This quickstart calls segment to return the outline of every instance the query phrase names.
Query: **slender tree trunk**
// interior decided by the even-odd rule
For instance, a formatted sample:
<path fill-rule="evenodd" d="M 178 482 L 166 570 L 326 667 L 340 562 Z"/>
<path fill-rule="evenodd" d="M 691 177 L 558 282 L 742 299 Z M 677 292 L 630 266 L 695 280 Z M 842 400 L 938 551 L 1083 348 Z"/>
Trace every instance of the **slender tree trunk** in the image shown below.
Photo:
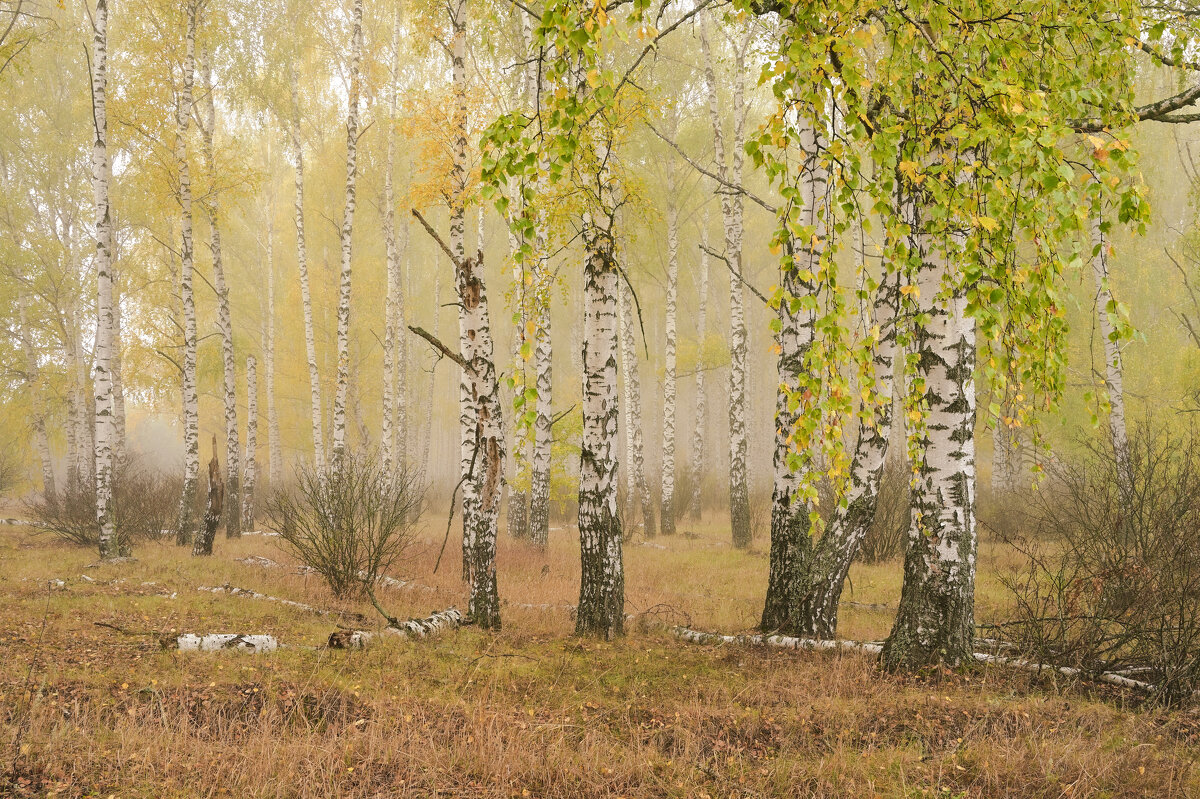
<path fill-rule="evenodd" d="M 698 309 L 697 314 L 697 329 L 698 353 L 695 377 L 695 425 L 693 431 L 689 468 L 690 474 L 691 494 L 688 501 L 691 519 L 700 519 L 702 509 L 702 490 L 705 471 L 705 428 L 707 404 L 705 376 L 706 372 L 703 357 L 707 332 L 707 314 L 709 279 L 708 231 L 709 225 L 708 211 L 704 212 L 700 236 L 702 248 L 700 252 Z"/>
<path fill-rule="evenodd" d="M 183 90 L 177 109 L 177 127 L 175 152 L 179 174 L 179 199 L 181 207 L 181 293 L 184 322 L 184 344 L 182 394 L 185 458 L 184 463 L 184 479 L 177 524 L 177 542 L 185 545 L 194 542 L 197 533 L 196 503 L 199 475 L 199 430 L 197 376 L 197 323 L 193 288 L 194 254 L 191 183 L 187 139 L 192 112 L 195 63 L 195 44 L 198 10 L 198 1 L 189 0 L 186 7 L 187 24 L 185 56 L 183 66 Z"/>
<path fill-rule="evenodd" d="M 451 53 L 454 106 L 452 126 L 454 139 L 450 186 L 450 248 L 458 263 L 465 262 L 465 211 L 467 168 L 467 82 L 465 65 L 467 0 L 454 0 L 450 17 L 452 29 Z M 477 452 L 475 405 L 472 401 L 468 377 L 464 371 L 460 377 L 460 460 L 462 480 L 462 507 L 463 529 L 462 551 L 463 579 L 470 586 L 476 585 L 472 567 L 475 560 L 472 553 L 475 547 L 473 536 L 479 525 L 475 518 L 479 505 L 477 476 L 481 454 Z M 459 297 L 459 352 L 465 352 L 473 345 L 468 341 L 469 325 Z"/>
<path fill-rule="evenodd" d="M 92 156 L 92 179 L 96 217 L 95 227 L 97 274 L 97 344 L 95 378 L 95 417 L 96 509 L 99 532 L 99 554 L 102 559 L 114 559 L 123 553 L 114 524 L 113 485 L 114 448 L 116 436 L 113 400 L 112 367 L 113 352 L 120 343 L 114 340 L 112 257 L 113 238 L 111 209 L 109 202 L 109 183 L 111 172 L 107 142 L 107 0 L 97 0 L 92 58 L 92 91 L 95 141 Z"/>
<path fill-rule="evenodd" d="M 1109 246 L 1105 232 L 1106 226 L 1101 212 L 1094 215 L 1091 220 L 1092 270 L 1096 296 L 1096 311 L 1105 352 L 1105 386 L 1109 401 L 1109 430 L 1113 445 L 1118 474 L 1118 482 L 1127 497 L 1131 492 L 1133 483 L 1123 386 L 1123 370 L 1122 355 L 1113 324 L 1116 308 L 1109 281 L 1108 258 Z"/>
<path fill-rule="evenodd" d="M 655 521 L 652 502 L 645 474 L 641 383 L 635 331 L 635 313 L 633 309 L 632 290 L 622 279 L 619 289 L 622 326 L 622 363 L 624 374 L 627 434 L 627 450 L 629 459 L 630 497 L 631 507 L 642 513 L 644 535 L 649 539 L 655 535 Z"/>
<path fill-rule="evenodd" d="M 57 490 L 52 457 L 46 425 L 46 409 L 38 353 L 35 348 L 29 324 L 27 298 L 22 294 L 18 299 L 18 305 L 21 343 L 26 363 L 25 382 L 28 390 L 31 413 L 30 423 L 32 431 L 33 447 L 39 461 L 43 481 L 42 492 L 44 500 L 48 502 L 56 502 Z"/>
<path fill-rule="evenodd" d="M 576 634 L 599 635 L 610 639 L 624 632 L 624 583 L 621 524 L 617 512 L 618 465 L 615 452 L 618 434 L 617 360 L 618 336 L 618 273 L 611 230 L 585 224 L 584 316 L 582 349 L 584 385 L 582 399 L 583 427 L 580 458 L 581 466 L 578 519 L 582 568 L 580 596 L 576 614 Z"/>
<path fill-rule="evenodd" d="M 427 474 L 433 431 L 433 401 L 425 402 L 424 435 L 420 465 L 423 474 Z M 440 296 L 441 279 L 439 275 L 435 275 L 433 320 L 432 327 L 434 336 L 440 339 L 440 313 L 441 309 Z M 436 361 L 430 366 L 427 397 L 431 398 L 435 395 L 436 383 Z"/>
<path fill-rule="evenodd" d="M 397 110 L 397 85 L 399 77 L 399 33 L 400 19 L 397 5 L 393 26 L 391 45 L 390 78 L 385 94 L 388 112 L 383 193 L 383 229 L 386 259 L 385 325 L 383 347 L 383 415 L 381 437 L 381 455 L 385 474 L 392 475 L 397 464 L 403 469 L 403 457 L 399 452 L 398 414 L 401 410 L 397 396 L 398 373 L 402 368 L 398 356 L 398 348 L 403 339 L 398 325 L 402 288 L 401 262 L 395 227 L 395 201 L 393 181 L 395 154 L 395 139 L 394 132 Z"/>
<path fill-rule="evenodd" d="M 525 487 L 530 468 L 530 460 L 527 456 L 531 445 L 531 439 L 527 427 L 519 420 L 514 422 L 512 456 L 514 471 L 514 479 L 509 485 L 509 494 L 507 508 L 507 525 L 509 534 L 516 538 L 523 539 L 530 537 L 529 514 L 529 490 Z M 527 386 L 526 358 L 523 351 L 528 329 L 532 290 L 532 281 L 526 280 L 526 272 L 518 254 L 519 244 L 515 234 L 510 233 L 510 245 L 517 312 L 514 316 L 515 326 L 513 340 L 513 370 L 518 396 L 524 398 Z M 526 405 L 523 401 L 517 412 L 518 418 L 525 413 Z"/>
<path fill-rule="evenodd" d="M 116 468 L 124 466 L 127 460 L 126 439 L 127 432 L 125 403 L 123 386 L 122 327 L 122 319 L 120 285 L 120 274 L 114 262 L 112 272 L 112 282 L 113 298 L 112 307 L 113 319 L 112 384 L 114 427 L 114 452 L 113 461 Z M 113 257 L 115 262 L 118 255 L 114 252 Z"/>
<path fill-rule="evenodd" d="M 193 547 L 193 556 L 211 556 L 213 552 L 213 544 L 222 513 L 222 509 L 226 507 L 224 500 L 224 490 L 218 453 L 217 438 L 214 434 L 212 441 L 212 457 L 208 465 L 208 490 L 203 525 L 196 535 Z"/>
<path fill-rule="evenodd" d="M 272 202 L 269 208 L 266 233 L 267 309 L 264 325 L 264 355 L 266 374 L 266 392 L 268 431 L 268 477 L 272 491 L 282 486 L 282 457 L 279 422 L 277 411 L 275 388 L 275 272 L 273 256 L 273 234 L 274 206 Z"/>
<path fill-rule="evenodd" d="M 749 515 L 746 421 L 746 374 L 747 344 L 744 304 L 744 289 L 741 279 L 742 269 L 743 202 L 740 195 L 724 193 L 722 197 L 726 256 L 734 272 L 730 278 L 730 348 L 731 366 L 729 386 L 730 471 L 730 503 L 732 538 L 735 547 L 744 548 L 750 545 L 752 538 Z M 734 125 L 731 158 L 727 164 L 712 53 L 706 33 L 706 21 L 702 16 L 701 43 L 705 59 L 705 79 L 714 134 L 714 146 L 718 175 L 724 180 L 736 185 L 741 185 L 744 160 L 744 132 L 746 113 L 744 99 L 744 51 L 736 47 L 732 93 Z"/>
<path fill-rule="evenodd" d="M 535 303 L 534 361 L 537 395 L 532 460 L 529 525 L 531 541 L 544 550 L 548 544 L 550 505 L 550 484 L 552 461 L 552 351 L 549 293 L 552 287 L 553 277 L 548 274 L 543 255 L 545 240 L 539 225 L 539 257 L 535 264 L 535 283 L 539 288 Z"/>
<path fill-rule="evenodd" d="M 210 55 L 206 46 L 202 51 L 200 70 L 202 93 L 202 122 L 198 123 L 201 139 L 203 155 L 210 185 L 207 201 L 203 205 L 209 222 L 210 246 L 217 299 L 217 322 L 222 341 L 223 404 L 226 441 L 226 471 L 224 497 L 226 504 L 224 511 L 227 538 L 236 538 L 241 536 L 239 441 L 233 331 L 228 288 L 224 267 L 217 195 L 214 187 L 216 182 L 214 140 L 216 119 Z"/>
<path fill-rule="evenodd" d="M 310 383 L 312 432 L 314 453 L 314 466 L 318 472 L 324 471 L 326 462 L 324 444 L 321 387 L 315 340 L 312 304 L 307 259 L 304 218 L 304 166 L 301 136 L 299 101 L 296 72 L 294 66 L 291 73 L 291 90 L 292 106 L 291 137 L 295 171 L 295 222 L 297 242 L 297 261 L 299 273 L 304 322 L 306 351 Z"/>
<path fill-rule="evenodd" d="M 255 491 L 257 479 L 257 462 L 256 458 L 257 442 L 258 404 L 257 361 L 253 355 L 247 357 L 246 366 L 247 394 L 247 416 L 246 449 L 244 464 L 245 474 L 243 484 L 242 506 L 241 511 L 243 530 L 254 530 Z"/>
<path fill-rule="evenodd" d="M 664 535 L 675 534 L 675 501 L 676 389 L 677 327 L 676 310 L 678 286 L 678 210 L 676 206 L 674 162 L 668 162 L 666 183 L 667 201 L 666 215 L 667 235 L 666 341 L 663 409 L 663 442 L 661 498 L 661 528 Z"/>
<path fill-rule="evenodd" d="M 346 446 L 346 413 L 348 392 L 350 387 L 350 340 L 352 260 L 352 234 L 356 203 L 357 143 L 359 123 L 360 73 L 363 43 L 362 20 L 362 0 L 354 0 L 352 26 L 347 125 L 347 147 L 344 215 L 341 230 L 341 272 L 337 321 L 337 371 L 332 430 L 332 460 L 335 469 L 340 469 Z"/>
<path fill-rule="evenodd" d="M 950 254 L 939 248 L 953 249 L 954 243 L 938 243 L 922 232 L 921 209 L 913 197 L 901 205 L 914 233 L 910 245 L 922 259 L 917 278 L 919 311 L 930 320 L 916 331 L 912 340 L 920 377 L 925 381 L 924 401 L 928 408 L 923 426 L 916 433 L 921 445 L 921 459 L 915 466 L 916 479 L 912 489 L 912 517 L 905 554 L 903 586 L 896 619 L 882 652 L 883 663 L 890 668 L 915 668 L 936 664 L 956 665 L 971 660 L 973 648 L 973 608 L 976 548 L 974 423 L 976 406 L 974 376 L 976 349 L 974 320 L 966 314 L 967 298 L 960 288 L 945 297 Z"/>

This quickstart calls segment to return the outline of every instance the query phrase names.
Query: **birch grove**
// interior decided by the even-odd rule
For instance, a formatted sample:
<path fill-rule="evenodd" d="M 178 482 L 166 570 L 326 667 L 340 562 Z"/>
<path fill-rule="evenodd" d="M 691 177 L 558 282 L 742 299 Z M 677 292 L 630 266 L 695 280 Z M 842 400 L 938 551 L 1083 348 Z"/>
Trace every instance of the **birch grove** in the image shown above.
<path fill-rule="evenodd" d="M 677 325 L 676 310 L 678 287 L 678 258 L 679 240 L 675 174 L 672 163 L 668 163 L 665 188 L 667 193 L 666 224 L 667 246 L 667 282 L 665 304 L 666 329 L 664 386 L 663 393 L 663 443 L 660 517 L 662 534 L 669 535 L 675 534 L 675 485 L 676 411 Z"/>

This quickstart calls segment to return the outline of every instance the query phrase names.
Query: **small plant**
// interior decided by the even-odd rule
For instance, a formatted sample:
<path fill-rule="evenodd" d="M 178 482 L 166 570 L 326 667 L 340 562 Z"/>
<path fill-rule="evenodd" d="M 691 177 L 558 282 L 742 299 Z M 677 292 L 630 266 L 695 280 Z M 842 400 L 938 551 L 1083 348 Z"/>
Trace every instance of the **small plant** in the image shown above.
<path fill-rule="evenodd" d="M 1015 618 L 998 626 L 1002 634 L 1042 663 L 1077 667 L 1089 672 L 1117 672 L 1154 685 L 1158 698 L 1168 704 L 1189 700 L 1200 684 L 1200 454 L 1195 430 L 1176 435 L 1144 428 L 1131 439 L 1128 460 L 1118 458 L 1110 442 L 1088 442 L 1081 457 L 1052 465 L 1047 486 L 1036 493 L 1028 512 L 1031 536 L 1012 542 L 1025 556 L 1025 565 L 1003 581 L 1015 599 Z M 1118 479 L 1121 468 L 1129 477 Z"/>
<path fill-rule="evenodd" d="M 160 539 L 165 529 L 173 525 L 179 487 L 178 479 L 144 467 L 132 459 L 115 469 L 113 484 L 113 518 L 121 550 L 126 553 L 136 541 Z M 36 528 L 67 543 L 89 548 L 98 547 L 99 529 L 97 522 L 95 485 L 90 481 L 76 481 L 54 495 L 44 495 L 30 503 L 28 507 Z"/>
<path fill-rule="evenodd" d="M 410 544 L 424 494 L 417 474 L 405 470 L 386 474 L 374 453 L 347 453 L 343 456 L 339 467 L 320 471 L 310 467 L 300 468 L 294 486 L 278 491 L 268 503 L 267 514 L 273 529 L 279 533 L 283 545 L 304 563 L 322 576 L 335 596 L 345 598 L 367 594 L 385 617 L 390 618 L 373 599 L 373 584 L 400 560 Z"/>

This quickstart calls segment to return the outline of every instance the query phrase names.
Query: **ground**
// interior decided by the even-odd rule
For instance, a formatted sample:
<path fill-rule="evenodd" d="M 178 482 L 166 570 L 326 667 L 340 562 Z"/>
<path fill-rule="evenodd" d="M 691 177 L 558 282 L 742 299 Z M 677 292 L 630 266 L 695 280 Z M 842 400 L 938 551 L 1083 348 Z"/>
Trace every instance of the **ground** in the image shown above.
<path fill-rule="evenodd" d="M 767 567 L 763 541 L 751 552 L 733 552 L 720 519 L 681 524 L 679 536 L 625 547 L 630 634 L 612 643 L 575 638 L 568 607 L 578 592 L 578 548 L 572 528 L 554 528 L 547 556 L 502 534 L 498 553 L 504 631 L 489 635 L 470 628 L 416 642 L 388 639 L 362 652 L 321 648 L 338 619 L 267 601 L 197 590 L 224 583 L 325 608 L 368 613 L 367 628 L 378 626 L 367 603 L 336 601 L 268 537 L 219 538 L 213 558 L 195 558 L 172 543 L 140 543 L 133 563 L 95 566 L 96 553 L 66 546 L 16 526 L 0 530 L 0 796 L 207 797 L 792 797 L 1199 796 L 1200 715 L 1141 706 L 1138 696 L 1107 687 L 1050 681 L 999 667 L 920 677 L 889 676 L 867 656 L 686 645 L 668 633 L 671 623 L 729 632 L 752 628 L 760 609 Z M 431 521 L 412 559 L 397 575 L 414 584 L 379 592 L 395 616 L 418 616 L 465 601 L 453 541 L 437 574 L 431 574 L 444 527 Z M 843 611 L 842 635 L 863 640 L 885 636 L 899 590 L 899 563 L 854 568 Z M 273 654 L 182 654 L 159 647 L 159 633 L 234 632 L 274 634 L 289 647 Z M 984 542 L 980 557 L 980 619 L 1004 612 L 999 577 L 1014 559 L 1003 546 Z M 236 559 L 265 556 L 280 566 L 250 565 Z"/>

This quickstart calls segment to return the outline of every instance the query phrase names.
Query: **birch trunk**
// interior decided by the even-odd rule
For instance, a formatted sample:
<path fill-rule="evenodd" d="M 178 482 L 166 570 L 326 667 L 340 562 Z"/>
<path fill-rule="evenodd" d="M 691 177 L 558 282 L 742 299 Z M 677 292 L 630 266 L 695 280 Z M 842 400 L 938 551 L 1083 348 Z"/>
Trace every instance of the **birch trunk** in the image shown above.
<path fill-rule="evenodd" d="M 113 316 L 112 381 L 114 431 L 113 463 L 119 470 L 127 461 L 126 443 L 126 415 L 123 385 L 122 330 L 122 320 L 120 286 L 120 273 L 115 264 L 118 253 L 114 252 L 112 256 L 114 261 L 112 272 L 112 289 L 113 293 L 112 312 Z"/>
<path fill-rule="evenodd" d="M 357 145 L 359 122 L 360 76 L 363 42 L 362 22 L 363 0 L 353 0 L 347 124 L 347 147 L 344 214 L 341 229 L 341 270 L 337 319 L 337 356 L 336 387 L 333 411 L 332 436 L 332 464 L 334 469 L 340 469 L 345 454 L 347 397 L 350 386 L 350 340 L 352 265 L 352 234 L 356 203 Z"/>
<path fill-rule="evenodd" d="M 304 322 L 306 353 L 310 381 L 312 434 L 314 453 L 314 466 L 319 473 L 325 470 L 325 457 L 320 376 L 315 344 L 313 313 L 307 259 L 304 217 L 304 165 L 300 121 L 299 98 L 296 72 L 293 67 L 291 74 L 291 93 L 292 105 L 291 136 L 295 173 L 295 207 L 294 214 L 297 244 L 297 263 L 299 273 Z"/>
<path fill-rule="evenodd" d="M 510 483 L 507 510 L 507 524 L 509 535 L 519 539 L 530 538 L 529 513 L 529 490 L 524 488 L 530 467 L 529 451 L 531 444 L 528 429 L 518 420 L 514 424 L 512 453 L 515 479 Z M 513 340 L 512 360 L 517 392 L 523 397 L 527 384 L 527 374 L 525 357 L 522 351 L 529 325 L 528 311 L 531 301 L 532 281 L 526 279 L 525 269 L 518 259 L 519 244 L 516 235 L 510 232 L 510 255 L 512 262 L 516 302 L 519 308 L 514 316 L 515 324 Z M 515 415 L 522 416 L 527 406 L 523 403 Z"/>
<path fill-rule="evenodd" d="M 708 230 L 709 219 L 707 210 L 703 216 L 700 234 L 701 247 L 700 254 L 697 324 L 698 353 L 695 377 L 695 424 L 692 437 L 689 464 L 691 494 L 688 501 L 688 508 L 691 518 L 700 519 L 702 509 L 702 490 L 705 471 L 705 427 L 707 407 L 704 355 L 707 332 L 707 315 L 709 280 Z"/>
<path fill-rule="evenodd" d="M 39 461 L 43 484 L 43 498 L 47 503 L 56 501 L 57 491 L 53 462 L 46 425 L 45 399 L 37 350 L 35 348 L 29 325 L 28 299 L 22 294 L 18 299 L 20 339 L 26 363 L 25 380 L 29 395 L 33 449 Z"/>
<path fill-rule="evenodd" d="M 193 556 L 211 556 L 216 532 L 225 503 L 224 498 L 224 488 L 219 460 L 217 439 L 214 434 L 212 441 L 212 457 L 208 465 L 208 487 L 203 526 L 196 536 L 193 547 Z"/>
<path fill-rule="evenodd" d="M 425 405 L 424 434 L 420 464 L 420 468 L 424 474 L 428 468 L 433 430 L 433 402 L 428 400 Z M 440 319 L 441 305 L 440 301 L 441 283 L 440 275 L 435 275 L 433 319 L 432 328 L 434 336 L 440 340 Z M 429 370 L 428 390 L 427 397 L 431 398 L 435 395 L 436 383 L 436 369 L 437 361 L 435 360 Z"/>
<path fill-rule="evenodd" d="M 119 344 L 114 338 L 112 262 L 113 233 L 109 194 L 110 166 L 107 142 L 107 0 L 97 0 L 92 58 L 93 68 L 91 77 L 95 136 L 92 155 L 92 180 L 94 197 L 97 276 L 97 344 L 95 378 L 95 415 L 96 511 L 99 530 L 99 554 L 102 560 L 118 558 L 122 553 L 113 518 L 113 465 L 116 434 L 113 403 L 112 366 L 113 351 Z"/>
<path fill-rule="evenodd" d="M 549 297 L 552 279 L 544 260 L 540 254 L 535 266 L 535 280 L 539 287 L 535 313 L 534 354 L 537 396 L 532 459 L 529 525 L 531 541 L 544 550 L 548 545 L 550 502 L 550 484 L 552 460 L 552 343 L 551 339 Z M 545 244 L 544 235 L 539 226 L 539 253 L 543 253 Z"/>
<path fill-rule="evenodd" d="M 1123 370 L 1122 355 L 1113 324 L 1113 315 L 1117 313 L 1109 282 L 1108 255 L 1109 247 L 1105 233 L 1106 226 L 1101 212 L 1094 215 L 1091 221 L 1092 271 L 1096 295 L 1096 310 L 1105 353 L 1105 386 L 1109 401 L 1109 430 L 1118 471 L 1118 482 L 1123 493 L 1128 497 L 1133 483 L 1123 386 Z"/>
<path fill-rule="evenodd" d="M 669 536 L 675 533 L 675 486 L 677 330 L 676 310 L 678 286 L 678 210 L 676 204 L 675 174 L 672 162 L 668 162 L 666 180 L 667 206 L 666 210 L 667 244 L 666 337 L 663 412 L 663 446 L 660 520 L 662 533 Z"/>
<path fill-rule="evenodd" d="M 187 23 L 182 93 L 176 112 L 177 127 L 175 153 L 179 175 L 179 200 L 181 208 L 181 281 L 180 285 L 184 322 L 184 344 L 182 393 L 185 460 L 184 465 L 184 479 L 177 524 L 177 542 L 184 545 L 194 542 L 197 533 L 196 504 L 199 475 L 199 431 L 197 377 L 197 323 L 193 289 L 194 255 L 191 182 L 187 140 L 193 102 L 193 86 L 195 66 L 195 43 L 198 9 L 197 0 L 189 0 L 186 7 Z"/>
<path fill-rule="evenodd" d="M 388 112 L 383 193 L 383 229 L 386 258 L 386 289 L 384 314 L 385 322 L 383 349 L 383 415 L 381 437 L 381 457 L 385 474 L 392 475 L 397 465 L 403 470 L 404 457 L 399 451 L 398 414 L 403 412 L 403 405 L 397 396 L 399 379 L 398 373 L 402 370 L 398 350 L 402 342 L 399 307 L 402 300 L 402 279 L 400 253 L 396 239 L 394 178 L 395 140 L 394 132 L 397 119 L 397 85 L 399 77 L 399 33 L 400 19 L 398 9 L 393 22 L 391 45 L 390 77 L 385 96 Z"/>
<path fill-rule="evenodd" d="M 789 244 L 790 263 L 784 263 L 781 276 L 782 299 L 779 305 L 778 368 L 779 386 L 776 399 L 770 557 L 767 594 L 760 626 L 765 631 L 779 631 L 789 635 L 796 634 L 800 598 L 813 553 L 810 517 L 813 507 L 799 495 L 806 476 L 795 462 L 796 452 L 797 429 L 804 420 L 801 409 L 794 401 L 801 388 L 815 334 L 816 307 L 803 302 L 815 298 L 810 276 L 819 272 L 827 234 L 826 190 L 829 172 L 822 162 L 821 143 L 814 125 L 806 124 L 800 128 L 799 145 L 805 157 L 801 179 L 798 224 L 812 231 L 809 241 L 793 239 Z"/>
<path fill-rule="evenodd" d="M 951 270 L 949 259 L 957 243 L 935 241 L 922 231 L 921 209 L 911 197 L 901 209 L 910 219 L 910 229 L 914 231 L 910 245 L 921 259 L 917 280 L 919 310 L 930 320 L 912 336 L 918 376 L 924 379 L 927 411 L 924 425 L 917 431 L 921 452 L 912 489 L 912 516 L 905 553 L 903 586 L 896 619 L 881 658 L 888 668 L 916 668 L 936 664 L 956 665 L 973 659 L 973 609 L 976 548 L 974 423 L 976 401 L 973 375 L 976 351 L 974 320 L 966 315 L 967 300 L 963 290 L 945 288 Z"/>
<path fill-rule="evenodd" d="M 894 365 L 898 349 L 896 325 L 899 311 L 899 278 L 897 274 L 885 276 L 876 294 L 872 319 L 880 334 L 873 357 L 872 392 L 876 395 L 873 424 L 860 424 L 852 461 L 848 494 L 815 547 L 808 578 L 799 597 L 794 628 L 798 636 L 832 640 L 836 635 L 840 597 L 851 565 L 868 530 L 875 518 L 880 485 L 887 457 L 893 421 Z"/>
<path fill-rule="evenodd" d="M 611 231 L 585 223 L 584 311 L 582 356 L 584 381 L 582 399 L 583 427 L 580 458 L 581 467 L 578 519 L 581 549 L 581 589 L 576 615 L 576 634 L 599 635 L 609 639 L 624 632 L 624 584 L 621 523 L 617 514 L 618 465 L 615 450 L 618 436 L 617 341 L 618 272 Z"/>
<path fill-rule="evenodd" d="M 465 262 L 465 211 L 467 168 L 467 92 L 465 63 L 466 49 L 466 0 L 455 0 L 451 10 L 452 39 L 451 46 L 452 76 L 454 107 L 452 124 L 454 137 L 452 165 L 450 179 L 450 249 L 458 263 Z M 475 542 L 472 536 L 479 525 L 475 518 L 479 503 L 475 474 L 481 453 L 477 453 L 475 406 L 472 401 L 467 374 L 463 372 L 460 377 L 460 462 L 462 478 L 462 507 L 463 529 L 462 551 L 463 579 L 470 586 L 476 585 L 472 570 Z M 472 343 L 467 340 L 469 327 L 460 296 L 459 301 L 459 352 L 466 352 Z"/>
<path fill-rule="evenodd" d="M 257 360 L 252 355 L 247 357 L 246 366 L 247 394 L 247 416 L 246 449 L 244 463 L 245 474 L 243 484 L 241 519 L 242 530 L 254 530 L 254 501 L 257 478 L 257 463 L 256 459 L 257 441 L 258 406 Z"/>
<path fill-rule="evenodd" d="M 632 290 L 622 278 L 619 286 L 621 318 L 622 360 L 623 381 L 625 390 L 625 413 L 627 429 L 627 454 L 629 461 L 630 507 L 641 511 L 644 535 L 648 538 L 655 536 L 655 520 L 644 468 L 644 449 L 640 373 L 634 329 L 635 321 L 632 298 Z"/>
<path fill-rule="evenodd" d="M 474 472 L 467 482 L 474 483 L 475 508 L 472 517 L 469 581 L 470 597 L 468 614 L 474 623 L 486 629 L 500 629 L 500 621 L 495 559 L 497 531 L 504 479 L 503 473 L 506 457 L 498 376 L 494 364 L 494 351 L 483 271 L 483 254 L 480 250 L 474 258 L 460 261 L 457 276 L 458 292 L 465 332 L 461 354 L 468 367 L 464 372 L 468 385 L 468 395 L 473 408 L 471 415 L 475 422 L 472 438 L 475 463 Z"/>
<path fill-rule="evenodd" d="M 272 491 L 282 486 L 282 456 L 279 423 L 277 412 L 275 389 L 275 272 L 273 256 L 273 235 L 274 207 L 272 202 L 268 215 L 266 231 L 267 310 L 264 325 L 264 355 L 266 375 L 266 392 L 268 431 L 268 478 Z"/>
<path fill-rule="evenodd" d="M 744 305 L 744 289 L 740 278 L 742 271 L 743 202 L 739 194 L 722 193 L 722 202 L 726 254 L 733 271 L 730 278 L 730 350 L 731 366 L 729 386 L 730 474 L 730 504 L 732 539 L 735 547 L 744 548 L 751 544 L 748 490 L 746 420 L 746 376 L 747 342 Z M 714 151 L 718 174 L 722 180 L 741 186 L 744 161 L 744 136 L 746 109 L 744 101 L 744 53 L 742 47 L 735 48 L 732 94 L 733 120 L 733 139 L 731 143 L 731 158 L 727 161 L 712 53 L 706 33 L 706 17 L 701 18 L 701 43 L 705 61 L 704 74 L 714 135 Z"/>
<path fill-rule="evenodd" d="M 214 149 L 214 140 L 216 119 L 210 55 L 206 46 L 202 52 L 200 71 L 202 94 L 203 121 L 198 123 L 201 136 L 202 149 L 210 184 L 208 199 L 203 204 L 209 222 L 210 246 L 217 302 L 217 322 L 222 342 L 223 401 L 226 445 L 226 474 L 224 485 L 226 536 L 230 538 L 241 537 L 241 510 L 239 476 L 239 432 L 237 415 L 236 372 L 232 323 L 228 287 L 224 267 L 217 195 L 214 188 L 216 179 Z"/>

